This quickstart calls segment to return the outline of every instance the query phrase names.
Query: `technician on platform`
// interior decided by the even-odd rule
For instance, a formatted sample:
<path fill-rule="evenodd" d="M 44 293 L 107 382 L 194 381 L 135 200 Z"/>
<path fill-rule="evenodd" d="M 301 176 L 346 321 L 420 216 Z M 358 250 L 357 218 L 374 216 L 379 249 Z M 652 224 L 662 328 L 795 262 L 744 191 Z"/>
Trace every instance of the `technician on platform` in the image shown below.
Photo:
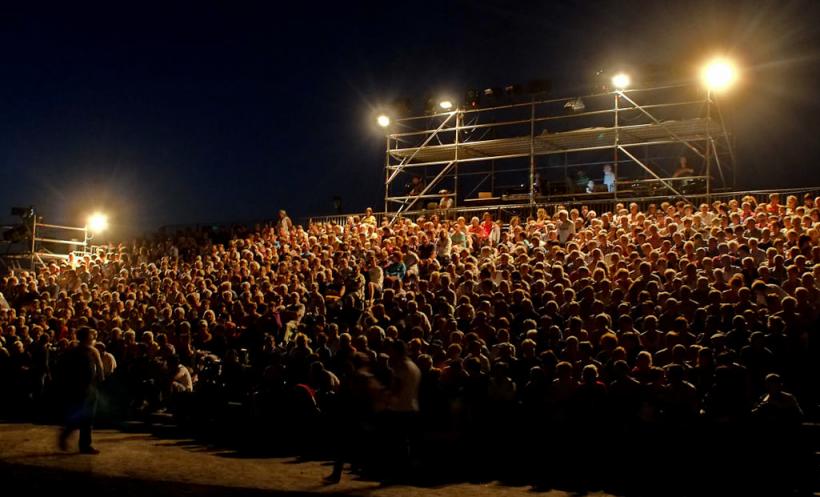
<path fill-rule="evenodd" d="M 679 158 L 679 163 L 673 175 L 674 178 L 690 176 L 694 175 L 694 169 L 688 165 L 687 159 L 684 155 Z"/>

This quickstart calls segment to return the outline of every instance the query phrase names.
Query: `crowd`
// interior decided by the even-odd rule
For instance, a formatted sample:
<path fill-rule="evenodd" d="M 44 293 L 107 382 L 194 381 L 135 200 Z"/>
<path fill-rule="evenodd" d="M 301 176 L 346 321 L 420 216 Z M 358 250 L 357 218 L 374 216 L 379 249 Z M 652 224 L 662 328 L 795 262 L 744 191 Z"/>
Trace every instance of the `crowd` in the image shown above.
<path fill-rule="evenodd" d="M 344 462 L 383 475 L 443 450 L 480 468 L 489 453 L 525 466 L 520 446 L 536 450 L 554 467 L 620 467 L 617 461 L 595 463 L 589 447 L 620 446 L 626 454 L 664 454 L 664 463 L 686 465 L 688 457 L 668 455 L 698 437 L 741 444 L 747 429 L 789 440 L 804 419 L 818 414 L 818 306 L 820 295 L 820 198 L 773 195 L 764 203 L 750 197 L 700 206 L 678 201 L 646 206 L 620 205 L 607 212 L 559 207 L 503 222 L 489 215 L 449 220 L 433 216 L 378 223 L 372 212 L 349 218 L 346 224 L 318 223 L 296 227 L 283 211 L 276 223 L 222 233 L 191 231 L 123 244 L 76 262 L 2 276 L 0 291 L 9 305 L 0 311 L 0 386 L 5 409 L 50 409 L 73 349 L 85 345 L 97 366 L 85 381 L 105 394 L 111 411 L 118 405 L 128 416 L 165 409 L 181 416 L 216 419 L 228 404 L 241 406 L 259 435 L 326 442 L 337 462 L 331 479 L 339 478 Z M 719 457 L 722 445 L 703 457 Z"/>

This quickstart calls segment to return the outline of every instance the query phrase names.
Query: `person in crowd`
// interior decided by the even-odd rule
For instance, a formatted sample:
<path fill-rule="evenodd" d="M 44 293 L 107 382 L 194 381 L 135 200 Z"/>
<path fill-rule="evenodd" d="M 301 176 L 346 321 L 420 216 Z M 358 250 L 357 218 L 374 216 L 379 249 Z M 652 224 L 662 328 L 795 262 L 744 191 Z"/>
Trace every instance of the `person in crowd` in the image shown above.
<path fill-rule="evenodd" d="M 279 211 L 278 216 L 277 226 L 279 235 L 282 239 L 287 240 L 291 231 L 294 225 L 284 209 Z"/>
<path fill-rule="evenodd" d="M 104 372 L 105 368 L 99 352 L 95 346 L 97 331 L 85 326 L 77 330 L 77 342 L 62 358 L 60 380 L 63 384 L 62 391 L 65 397 L 65 403 L 66 413 L 64 426 L 59 436 L 59 445 L 62 450 L 67 450 L 68 439 L 73 432 L 79 430 L 79 453 L 96 455 L 100 452 L 92 446 L 92 428 L 96 411 L 97 395 L 97 386 L 105 379 Z"/>
<path fill-rule="evenodd" d="M 375 227 L 377 223 L 376 218 L 373 213 L 372 208 L 368 207 L 363 218 L 362 219 L 361 224 L 370 226 Z"/>
<path fill-rule="evenodd" d="M 565 209 L 558 212 L 558 219 L 556 226 L 558 242 L 563 245 L 567 243 L 576 233 L 576 225 L 568 217 L 569 215 Z"/>
<path fill-rule="evenodd" d="M 752 414 L 768 422 L 779 425 L 790 426 L 795 426 L 803 419 L 803 413 L 797 400 L 794 395 L 783 391 L 782 379 L 777 373 L 770 373 L 765 377 L 766 389 L 766 393 L 754 407 L 752 410 Z"/>
<path fill-rule="evenodd" d="M 385 276 L 393 280 L 397 280 L 401 281 L 404 279 L 407 272 L 407 267 L 403 259 L 401 252 L 397 251 L 392 254 L 390 260 L 390 264 L 384 268 L 384 272 Z"/>
<path fill-rule="evenodd" d="M 394 340 L 388 345 L 389 364 L 391 375 L 391 383 L 388 390 L 385 430 L 391 438 L 386 454 L 389 459 L 390 466 L 387 470 L 390 476 L 398 476 L 401 471 L 408 466 L 412 452 L 419 408 L 419 388 L 421 380 L 421 373 L 419 368 L 408 356 L 406 343 L 400 340 Z"/>

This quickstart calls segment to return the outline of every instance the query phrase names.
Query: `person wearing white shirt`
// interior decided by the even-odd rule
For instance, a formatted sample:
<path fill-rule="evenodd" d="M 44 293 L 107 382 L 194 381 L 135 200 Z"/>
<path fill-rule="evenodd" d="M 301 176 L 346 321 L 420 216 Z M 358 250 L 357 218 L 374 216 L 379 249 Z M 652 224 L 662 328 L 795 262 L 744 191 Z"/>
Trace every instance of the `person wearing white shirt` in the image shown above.
<path fill-rule="evenodd" d="M 501 241 L 502 227 L 502 222 L 499 220 L 494 223 L 493 227 L 490 232 L 489 238 L 490 242 L 493 246 L 497 246 Z"/>
<path fill-rule="evenodd" d="M 383 286 L 384 278 L 384 272 L 381 266 L 377 265 L 375 257 L 371 256 L 370 260 L 370 264 L 368 270 L 368 280 L 370 284 L 376 289 L 381 290 Z"/>
<path fill-rule="evenodd" d="M 452 241 L 449 235 L 446 231 L 442 230 L 439 234 L 438 238 L 436 242 L 436 256 L 441 259 L 446 259 L 450 257 L 452 249 Z"/>
<path fill-rule="evenodd" d="M 178 357 L 173 356 L 168 362 L 169 373 L 173 374 L 171 384 L 171 388 L 173 392 L 193 392 L 193 384 L 190 372 L 185 366 L 179 363 Z"/>
<path fill-rule="evenodd" d="M 711 226 L 712 222 L 716 217 L 714 213 L 709 210 L 709 205 L 705 203 L 700 205 L 700 218 L 702 223 L 706 226 Z"/>
<path fill-rule="evenodd" d="M 388 407 L 389 430 L 395 435 L 395 439 L 398 445 L 395 454 L 400 455 L 400 460 L 395 462 L 400 465 L 407 463 L 406 459 L 410 453 L 410 440 L 419 410 L 419 389 L 421 381 L 421 371 L 408 356 L 406 346 L 403 341 L 393 341 L 389 350 L 389 364 L 393 372 Z"/>
<path fill-rule="evenodd" d="M 421 373 L 419 369 L 407 355 L 406 345 L 400 341 L 394 341 L 390 349 L 390 363 L 393 373 L 393 381 L 391 389 L 390 411 L 401 413 L 416 413 L 419 409 L 418 399 L 419 387 L 421 379 Z"/>
<path fill-rule="evenodd" d="M 115 371 L 117 367 L 117 363 L 115 357 L 111 353 L 106 351 L 104 343 L 97 343 L 96 347 L 100 353 L 100 357 L 102 361 L 104 375 L 107 379 Z"/>
<path fill-rule="evenodd" d="M 566 210 L 559 211 L 559 220 L 556 224 L 556 228 L 558 233 L 558 239 L 560 244 L 565 244 L 576 234 L 575 224 L 568 219 L 568 214 Z"/>
<path fill-rule="evenodd" d="M 607 188 L 607 192 L 615 192 L 615 187 L 616 179 L 611 164 L 604 165 L 603 172 L 604 172 L 603 183 Z"/>

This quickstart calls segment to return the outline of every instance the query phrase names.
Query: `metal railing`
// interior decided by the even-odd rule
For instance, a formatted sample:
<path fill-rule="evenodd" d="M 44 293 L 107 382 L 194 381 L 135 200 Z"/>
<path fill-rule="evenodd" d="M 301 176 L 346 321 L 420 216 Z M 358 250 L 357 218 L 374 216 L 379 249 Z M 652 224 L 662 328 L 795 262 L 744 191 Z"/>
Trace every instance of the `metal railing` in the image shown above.
<path fill-rule="evenodd" d="M 628 198 L 610 198 L 611 194 L 606 194 L 608 198 L 596 198 L 591 194 L 578 194 L 576 195 L 566 195 L 556 199 L 534 204 L 524 203 L 510 203 L 479 206 L 459 207 L 445 210 L 435 209 L 421 209 L 402 213 L 400 217 L 413 218 L 435 214 L 451 219 L 461 216 L 467 217 L 476 213 L 489 212 L 497 219 L 507 220 L 514 215 L 533 215 L 537 209 L 544 208 L 548 210 L 560 206 L 570 209 L 583 206 L 594 207 L 601 212 L 612 211 L 618 203 L 626 206 L 635 202 L 643 211 L 651 204 L 659 204 L 663 202 L 675 203 L 677 199 L 670 195 L 639 196 Z M 703 203 L 726 202 L 751 196 L 759 203 L 767 202 L 770 194 L 776 193 L 781 195 L 780 203 L 785 204 L 785 196 L 796 195 L 802 205 L 802 196 L 809 193 L 820 197 L 820 187 L 803 188 L 772 189 L 745 191 L 730 191 L 707 194 L 696 194 L 686 195 L 686 203 L 697 207 Z M 312 216 L 307 219 L 309 224 L 326 223 L 345 225 L 349 219 L 357 216 L 361 219 L 366 213 L 350 213 L 321 216 Z M 390 220 L 395 212 L 373 212 L 379 226 L 386 220 Z"/>

